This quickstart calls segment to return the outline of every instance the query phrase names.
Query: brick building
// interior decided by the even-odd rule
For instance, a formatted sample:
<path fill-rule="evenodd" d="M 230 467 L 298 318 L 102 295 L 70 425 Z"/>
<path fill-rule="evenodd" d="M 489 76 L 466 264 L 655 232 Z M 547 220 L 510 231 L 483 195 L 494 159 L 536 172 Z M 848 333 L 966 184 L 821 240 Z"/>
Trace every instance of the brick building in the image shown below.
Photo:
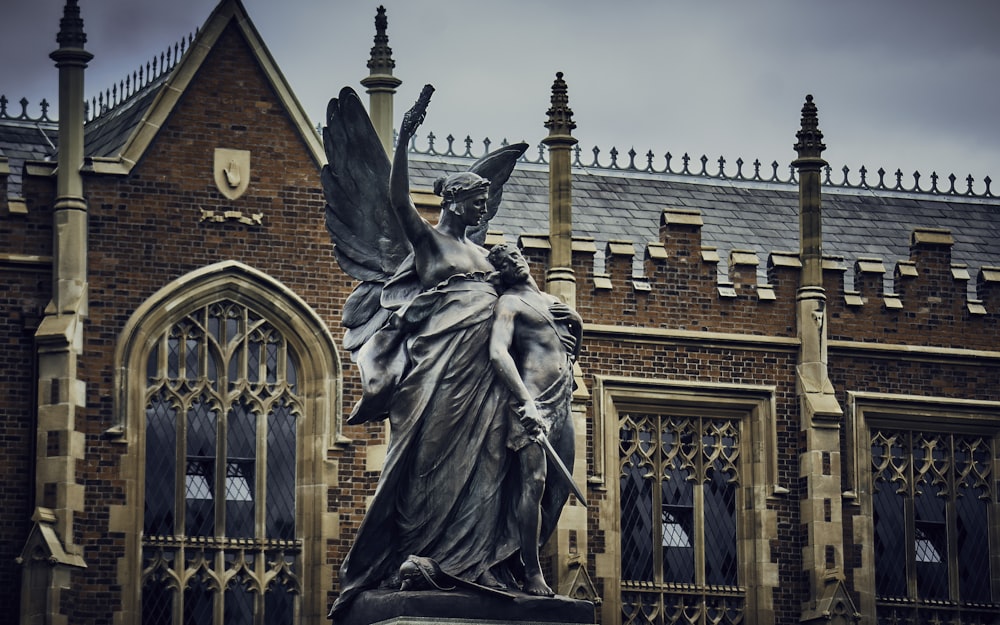
<path fill-rule="evenodd" d="M 577 482 L 586 487 L 590 508 L 572 500 L 545 552 L 549 578 L 561 593 L 596 600 L 601 623 L 1000 622 L 1000 205 L 995 196 L 934 181 L 929 191 L 884 179 L 835 184 L 825 163 L 816 107 L 808 97 L 800 120 L 788 120 L 798 153 L 788 180 L 768 168 L 683 163 L 583 163 L 575 143 L 566 84 L 556 76 L 543 157 L 517 166 L 490 238 L 518 242 L 542 285 L 576 306 L 586 322 L 574 411 L 578 435 Z M 320 140 L 238 0 L 221 0 L 202 28 L 138 81 L 83 110 L 82 78 L 89 56 L 76 2 L 68 2 L 53 59 L 59 69 L 60 121 L 0 109 L 0 267 L 3 277 L 0 373 L 7 389 L 1 404 L 0 598 L 25 623 L 322 623 L 337 592 L 337 570 L 377 482 L 387 440 L 384 425 L 345 426 L 344 410 L 358 395 L 357 373 L 341 348 L 340 314 L 354 283 L 339 269 L 325 228 L 319 171 L 326 160 Z M 411 153 L 413 195 L 420 207 L 434 213 L 433 178 L 469 166 L 473 149 L 450 146 Z M 391 137 L 393 66 L 380 15 L 367 86 L 376 129 Z"/>

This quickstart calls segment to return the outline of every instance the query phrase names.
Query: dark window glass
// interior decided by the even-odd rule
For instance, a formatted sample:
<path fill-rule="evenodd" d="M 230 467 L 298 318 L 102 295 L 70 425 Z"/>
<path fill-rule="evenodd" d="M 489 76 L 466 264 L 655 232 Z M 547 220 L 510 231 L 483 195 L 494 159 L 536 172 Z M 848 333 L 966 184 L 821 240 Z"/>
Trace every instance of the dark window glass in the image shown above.
<path fill-rule="evenodd" d="M 174 552 L 148 548 L 143 551 L 144 568 L 150 572 L 146 575 L 145 582 L 142 587 L 142 624 L 147 625 L 173 625 L 173 595 L 175 591 L 171 587 L 171 582 L 168 571 L 173 567 Z"/>
<path fill-rule="evenodd" d="M 651 468 L 644 461 L 639 449 L 647 448 L 650 437 L 648 430 L 643 433 L 644 443 L 640 448 L 639 433 L 635 425 L 631 421 L 623 423 L 620 434 L 620 444 L 626 456 L 623 461 L 620 479 L 621 520 L 621 551 L 623 579 L 642 581 L 653 581 L 652 558 L 652 509 L 651 482 L 645 478 Z"/>
<path fill-rule="evenodd" d="M 986 438 L 957 434 L 874 428 L 871 433 L 875 580 L 879 622 L 890 622 L 901 619 L 925 622 L 990 622 L 1000 618 L 1000 599 L 991 596 L 990 581 L 996 573 L 991 570 L 989 531 L 991 519 L 996 513 L 996 503 L 990 484 L 992 442 Z"/>
<path fill-rule="evenodd" d="M 188 585 L 183 592 L 184 602 L 183 625 L 201 625 L 213 623 L 213 595 L 208 576 L 203 574 L 198 574 L 189 580 Z"/>
<path fill-rule="evenodd" d="M 737 551 L 736 497 L 739 486 L 739 422 L 735 420 L 648 414 L 624 414 L 620 422 L 620 488 L 622 597 L 623 623 L 683 623 L 684 614 L 700 615 L 715 623 L 739 622 L 744 618 L 745 589 L 739 587 L 740 572 Z"/>
<path fill-rule="evenodd" d="M 164 392 L 160 391 L 151 397 L 146 409 L 145 491 L 144 504 L 144 533 L 151 536 L 165 536 L 174 534 L 175 500 L 175 488 L 177 411 L 170 403 Z"/>
<path fill-rule="evenodd" d="M 235 538 L 250 538 L 254 535 L 256 448 L 257 416 L 250 405 L 243 403 L 236 403 L 231 409 L 228 420 L 228 437 L 225 485 L 226 515 L 226 535 Z"/>
<path fill-rule="evenodd" d="M 250 309 L 227 301 L 207 306 L 170 327 L 155 344 L 145 362 L 146 381 L 144 519 L 143 524 L 142 623 L 158 625 L 213 624 L 216 613 L 228 624 L 253 624 L 262 613 L 265 623 L 289 623 L 294 615 L 298 594 L 301 541 L 296 528 L 297 423 L 302 408 L 296 392 L 295 358 L 283 336 Z M 202 551 L 210 544 L 215 551 Z"/>
<path fill-rule="evenodd" d="M 291 406 L 285 400 L 277 401 L 268 416 L 267 465 L 267 475 L 266 536 L 270 538 L 289 540 L 294 538 L 295 516 L 296 418 Z"/>

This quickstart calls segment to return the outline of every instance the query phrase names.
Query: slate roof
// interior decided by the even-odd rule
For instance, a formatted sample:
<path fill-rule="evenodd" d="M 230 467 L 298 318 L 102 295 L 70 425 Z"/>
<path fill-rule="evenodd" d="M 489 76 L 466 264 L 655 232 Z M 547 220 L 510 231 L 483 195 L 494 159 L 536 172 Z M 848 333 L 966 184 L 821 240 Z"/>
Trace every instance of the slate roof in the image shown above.
<path fill-rule="evenodd" d="M 0 156 L 7 157 L 10 170 L 8 181 L 8 198 L 21 196 L 23 164 L 27 161 L 55 161 L 58 150 L 58 122 L 45 118 L 37 120 L 0 116 Z M 124 146 L 134 130 L 146 115 L 157 94 L 169 75 L 168 71 L 145 86 L 125 101 L 86 123 L 84 128 L 85 146 L 85 155 L 89 157 L 115 157 Z"/>
<path fill-rule="evenodd" d="M 615 168 L 575 164 L 572 191 L 574 236 L 592 237 L 597 247 L 596 270 L 602 270 L 604 249 L 609 241 L 631 241 L 635 247 L 635 273 L 640 276 L 645 243 L 658 241 L 659 218 L 664 209 L 695 209 L 703 217 L 702 244 L 716 248 L 723 260 L 734 250 L 749 250 L 759 255 L 758 279 L 764 283 L 767 255 L 773 252 L 798 252 L 798 185 L 779 181 L 726 179 L 691 173 L 641 171 L 631 167 Z M 950 231 L 954 239 L 952 263 L 966 265 L 971 276 L 970 295 L 979 269 L 1000 266 L 1000 199 L 987 192 L 983 195 L 862 189 L 826 184 L 823 188 L 823 247 L 825 256 L 842 257 L 847 268 L 847 288 L 853 285 L 853 262 L 863 258 L 878 258 L 884 262 L 888 283 L 896 262 L 908 260 L 910 236 L 915 228 L 942 228 Z M 548 229 L 548 166 L 540 161 L 519 163 L 505 189 L 503 207 L 490 226 L 514 241 L 519 235 L 545 233 Z M 116 157 L 147 113 L 172 72 L 167 70 L 121 103 L 85 124 L 86 156 Z M 0 154 L 9 158 L 8 195 L 16 198 L 20 193 L 23 163 L 27 160 L 54 160 L 58 125 L 46 117 L 35 120 L 25 117 L 0 116 Z M 410 170 L 412 186 L 429 190 L 437 176 L 469 168 L 472 157 L 410 152 Z M 720 274 L 726 276 L 727 262 L 719 263 Z"/>
<path fill-rule="evenodd" d="M 798 253 L 798 185 L 790 183 L 709 179 L 696 175 L 615 170 L 592 167 L 574 167 L 572 193 L 574 235 L 594 238 L 600 256 L 609 240 L 627 240 L 635 243 L 636 271 L 640 272 L 645 243 L 659 241 L 658 229 L 663 209 L 698 209 L 703 220 L 702 245 L 716 247 L 722 260 L 719 271 L 725 274 L 728 254 L 736 249 L 756 252 L 760 261 L 759 272 L 763 277 L 768 254 L 775 251 Z M 1000 267 L 1000 198 L 962 196 L 880 190 L 847 189 L 823 185 L 823 255 L 843 257 L 848 273 L 848 288 L 854 283 L 851 269 L 858 258 L 879 258 L 884 262 L 889 280 L 896 262 L 909 260 L 910 237 L 915 228 L 947 228 L 953 235 L 952 263 L 967 265 L 973 280 L 981 267 Z M 548 231 L 548 166 L 526 162 L 518 165 L 505 187 L 503 205 L 490 226 L 513 241 L 521 233 L 543 233 Z M 410 176 L 414 187 L 432 188 L 436 176 L 467 168 L 474 160 L 460 157 L 411 154 Z M 598 271 L 604 260 L 598 257 Z"/>
<path fill-rule="evenodd" d="M 58 141 L 58 123 L 47 120 L 35 120 L 0 117 L 0 156 L 7 157 L 10 170 L 8 178 L 8 197 L 21 197 L 23 163 L 30 160 L 54 160 Z"/>
<path fill-rule="evenodd" d="M 598 250 L 597 271 L 603 269 L 603 252 L 608 241 L 632 241 L 636 249 L 635 273 L 640 274 L 645 243 L 658 241 L 659 218 L 664 209 L 698 209 L 703 220 L 702 245 L 716 247 L 723 260 L 734 250 L 748 250 L 758 254 L 760 279 L 763 283 L 767 255 L 774 251 L 794 252 L 798 250 L 798 186 L 789 183 L 714 179 L 692 174 L 658 173 L 585 166 L 573 167 L 573 208 L 574 236 L 593 237 Z M 967 265 L 973 278 L 981 267 L 1000 267 L 1000 198 L 883 190 L 848 189 L 827 185 L 823 189 L 823 254 L 842 257 L 849 270 L 859 258 L 881 258 L 890 280 L 895 262 L 909 259 L 909 241 L 914 228 L 945 228 L 951 232 L 955 242 L 952 252 L 953 263 Z M 505 188 L 503 207 L 490 226 L 514 241 L 519 235 L 543 233 L 548 231 L 548 167 L 542 163 L 520 163 Z M 87 156 L 115 156 L 142 119 L 169 75 L 169 71 L 121 104 L 85 125 Z M 56 152 L 57 122 L 0 117 L 0 154 L 10 159 L 9 196 L 20 194 L 22 164 L 27 160 L 53 160 Z M 410 153 L 410 171 L 413 187 L 431 189 L 435 177 L 468 168 L 473 158 Z M 726 262 L 721 262 L 720 273 L 726 275 Z M 847 271 L 848 289 L 852 283 L 852 273 Z"/>
<path fill-rule="evenodd" d="M 135 129 L 147 114 L 161 88 L 171 75 L 169 71 L 156 78 L 124 102 L 117 105 L 85 125 L 85 152 L 88 157 L 117 157 Z"/>

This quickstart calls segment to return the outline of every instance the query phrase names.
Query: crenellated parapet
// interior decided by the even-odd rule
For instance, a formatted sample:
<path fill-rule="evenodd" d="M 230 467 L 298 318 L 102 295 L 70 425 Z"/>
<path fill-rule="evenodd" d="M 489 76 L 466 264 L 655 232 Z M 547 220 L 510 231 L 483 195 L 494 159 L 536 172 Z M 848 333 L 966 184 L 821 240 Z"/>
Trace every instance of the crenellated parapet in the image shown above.
<path fill-rule="evenodd" d="M 1000 308 L 1000 267 L 988 266 L 983 266 L 977 274 L 976 289 L 979 301 L 986 311 L 996 313 Z"/>
<path fill-rule="evenodd" d="M 573 237 L 572 267 L 577 278 L 577 308 L 588 322 L 611 325 L 739 333 L 773 333 L 778 336 L 794 336 L 794 309 L 802 264 L 797 252 L 743 249 L 723 250 L 702 244 L 702 214 L 692 209 L 664 209 L 660 217 L 658 241 L 609 240 L 600 249 L 592 237 Z M 822 261 L 822 282 L 829 314 L 831 339 L 898 343 L 913 330 L 929 345 L 975 348 L 978 337 L 997 339 L 1000 314 L 1000 267 L 983 266 L 974 272 L 965 264 L 952 263 L 953 235 L 941 228 L 917 228 L 911 233 L 909 257 L 892 263 L 879 257 L 864 256 L 853 259 L 824 254 Z M 517 238 L 537 280 L 545 277 L 551 243 L 547 234 L 525 234 Z"/>
<path fill-rule="evenodd" d="M 1000 271 L 988 266 L 979 269 L 974 285 L 969 266 L 952 262 L 952 252 L 955 241 L 950 231 L 944 229 L 918 228 L 911 233 L 909 258 L 898 260 L 892 267 L 891 280 L 885 280 L 887 269 L 882 259 L 866 257 L 854 260 L 854 289 L 843 291 L 842 295 L 829 294 L 828 303 L 831 316 L 831 339 L 894 343 L 906 342 L 939 347 L 966 347 L 974 349 L 984 344 L 995 344 L 1000 336 L 997 323 L 1000 316 Z"/>
<path fill-rule="evenodd" d="M 723 261 L 715 247 L 703 246 L 701 238 L 702 219 L 698 211 L 666 209 L 662 212 L 659 231 L 661 240 L 641 243 L 624 240 L 607 241 L 601 254 L 591 238 L 577 238 L 574 243 L 574 269 L 577 274 L 577 307 L 588 321 L 605 324 L 695 330 L 754 332 L 750 327 L 764 319 L 770 330 L 786 334 L 788 324 L 777 317 L 790 314 L 794 296 L 787 298 L 784 305 L 775 306 L 776 292 L 773 285 L 760 282 L 757 277 L 760 256 L 754 250 L 732 250 Z M 725 261 L 729 279 L 720 279 L 719 265 Z M 790 279 L 785 281 L 788 293 L 794 293 L 794 285 Z M 603 258 L 603 271 L 596 268 Z M 767 319 L 774 316 L 773 328 Z"/>
<path fill-rule="evenodd" d="M 797 253 L 788 251 L 773 251 L 768 256 L 766 267 L 766 277 L 767 283 L 771 288 L 775 299 L 781 301 L 794 300 L 798 284 L 801 262 Z"/>

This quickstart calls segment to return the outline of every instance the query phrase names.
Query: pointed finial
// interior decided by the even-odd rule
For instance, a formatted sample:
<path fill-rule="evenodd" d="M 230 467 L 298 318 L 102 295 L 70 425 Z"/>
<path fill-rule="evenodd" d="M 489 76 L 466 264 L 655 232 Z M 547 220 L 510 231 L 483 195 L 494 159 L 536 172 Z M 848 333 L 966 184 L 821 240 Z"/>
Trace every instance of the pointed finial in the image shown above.
<path fill-rule="evenodd" d="M 819 158 L 826 147 L 822 142 L 823 134 L 818 127 L 817 107 L 813 102 L 813 95 L 807 95 L 801 113 L 801 127 L 796 136 L 798 141 L 794 146 L 799 158 Z"/>
<path fill-rule="evenodd" d="M 77 4 L 77 0 L 68 0 L 64 9 L 64 14 L 60 21 L 60 30 L 56 38 L 61 47 L 66 48 L 83 48 L 86 41 L 86 35 L 83 29 L 83 21 L 80 14 L 80 9 Z"/>
<path fill-rule="evenodd" d="M 367 65 L 372 75 L 381 74 L 387 74 L 391 76 L 395 63 L 392 57 L 392 51 L 388 44 L 387 27 L 387 19 L 385 7 L 379 5 L 375 19 L 376 33 L 374 39 L 374 44 L 371 49 L 370 58 Z"/>
<path fill-rule="evenodd" d="M 551 91 L 551 105 L 547 112 L 548 119 L 544 125 L 549 131 L 549 136 L 558 135 L 571 135 L 576 125 L 572 118 L 573 113 L 568 104 L 568 92 L 567 85 L 563 78 L 563 72 L 557 72 Z"/>

